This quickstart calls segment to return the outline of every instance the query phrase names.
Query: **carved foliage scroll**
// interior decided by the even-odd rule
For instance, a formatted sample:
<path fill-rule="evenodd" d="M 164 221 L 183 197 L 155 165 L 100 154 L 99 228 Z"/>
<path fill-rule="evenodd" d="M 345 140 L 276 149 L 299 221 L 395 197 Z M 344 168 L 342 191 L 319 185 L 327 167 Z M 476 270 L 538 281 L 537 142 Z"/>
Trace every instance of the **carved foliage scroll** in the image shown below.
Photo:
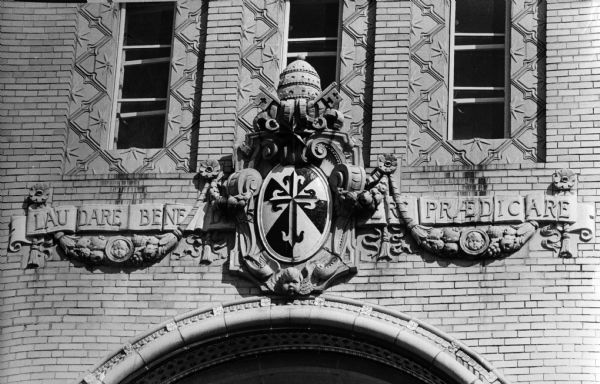
<path fill-rule="evenodd" d="M 509 121 L 509 139 L 494 139 L 448 140 L 449 78 L 449 64 L 452 54 L 449 49 L 450 8 L 452 0 L 412 0 L 411 13 L 409 100 L 409 122 L 407 144 L 407 162 L 410 166 L 461 164 L 468 166 L 495 163 L 532 163 L 543 159 L 544 125 L 543 73 L 545 52 L 543 23 L 545 4 L 544 0 L 514 0 L 510 2 L 511 28 L 507 51 L 510 77 L 509 102 L 507 117 Z"/>
<path fill-rule="evenodd" d="M 117 173 L 124 174 L 148 172 L 189 172 L 190 136 L 196 124 L 197 116 L 195 103 L 197 63 L 201 47 L 202 18 L 203 10 L 201 1 L 178 1 L 175 6 L 175 23 L 172 53 L 168 111 L 166 126 L 166 146 L 160 149 L 148 149 L 132 148 L 123 150 L 109 149 L 110 135 L 115 78 L 118 74 L 117 61 L 120 11 L 117 3 L 83 4 L 78 8 L 78 25 L 76 54 L 68 120 L 68 142 L 64 160 L 64 173 L 74 175 L 92 173 L 96 174 Z"/>

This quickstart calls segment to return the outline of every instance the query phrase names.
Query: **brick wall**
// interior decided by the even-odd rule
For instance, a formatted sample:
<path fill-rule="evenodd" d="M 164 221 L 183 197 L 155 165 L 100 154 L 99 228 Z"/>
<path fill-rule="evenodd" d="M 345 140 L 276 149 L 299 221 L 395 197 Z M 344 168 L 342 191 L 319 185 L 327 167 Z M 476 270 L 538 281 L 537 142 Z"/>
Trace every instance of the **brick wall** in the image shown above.
<path fill-rule="evenodd" d="M 410 13 L 410 1 L 401 1 L 387 0 L 377 2 L 376 16 L 375 55 L 373 94 L 373 102 L 370 153 L 370 164 L 376 164 L 377 155 L 384 153 L 393 153 L 404 157 L 406 153 L 407 101 L 408 97 L 409 59 Z"/>
<path fill-rule="evenodd" d="M 237 89 L 239 81 L 239 64 L 241 52 L 242 14 L 241 0 L 219 0 L 211 1 L 208 7 L 207 39 L 206 43 L 204 72 L 198 79 L 202 85 L 200 111 L 200 119 L 198 145 L 199 159 L 220 158 L 231 154 L 234 143 L 236 105 L 238 93 Z"/>
<path fill-rule="evenodd" d="M 69 383 L 129 339 L 173 316 L 192 309 L 259 294 L 251 283 L 228 274 L 224 261 L 207 266 L 190 257 L 178 260 L 168 257 L 151 267 L 125 272 L 110 268 L 92 269 L 55 257 L 39 270 L 23 270 L 21 253 L 6 253 L 9 216 L 21 213 L 28 186 L 37 181 L 51 182 L 54 188 L 53 204 L 168 202 L 194 203 L 199 194 L 193 174 L 161 174 L 120 177 L 112 175 L 65 177 L 60 174 L 63 152 L 70 74 L 75 44 L 75 6 L 3 2 L 1 18 L 3 67 L 1 112 L 0 157 L 2 209 L 0 219 L 0 383 Z M 522 250 L 505 259 L 479 263 L 435 258 L 429 255 L 407 255 L 394 262 L 360 262 L 358 275 L 331 289 L 329 293 L 385 305 L 417 317 L 439 328 L 474 348 L 515 383 L 600 383 L 600 243 L 581 244 L 578 258 L 562 259 L 541 248 L 538 234 Z M 547 163 L 496 165 L 472 169 L 458 166 L 402 168 L 401 181 L 403 193 L 459 195 L 545 191 L 554 168 L 569 167 L 579 172 L 579 200 L 596 203 L 600 176 L 598 157 L 600 93 L 596 78 L 600 73 L 600 6 L 594 1 L 548 1 L 547 76 Z M 211 1 L 206 14 L 207 31 L 205 61 L 202 77 L 198 159 L 229 154 L 233 140 L 242 13 L 241 1 Z M 406 100 L 408 92 L 408 37 L 410 26 L 409 1 L 377 1 L 371 158 L 381 152 L 406 153 Z"/>

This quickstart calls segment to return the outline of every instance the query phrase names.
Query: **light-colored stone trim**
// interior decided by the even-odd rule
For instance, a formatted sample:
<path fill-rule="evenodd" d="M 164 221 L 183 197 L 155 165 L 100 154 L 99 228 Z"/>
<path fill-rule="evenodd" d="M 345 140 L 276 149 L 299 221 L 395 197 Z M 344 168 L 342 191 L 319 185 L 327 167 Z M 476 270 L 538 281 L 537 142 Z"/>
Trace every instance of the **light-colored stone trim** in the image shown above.
<path fill-rule="evenodd" d="M 346 329 L 354 334 L 370 336 L 379 340 L 391 349 L 405 351 L 409 356 L 415 355 L 461 384 L 509 384 L 482 356 L 438 329 L 401 312 L 349 299 L 329 296 L 282 302 L 271 300 L 268 306 L 264 298 L 256 297 L 190 312 L 172 318 L 148 333 L 135 339 L 110 355 L 83 376 L 77 384 L 117 384 L 139 370 L 150 367 L 164 356 L 205 339 L 242 330 L 289 326 L 310 325 L 312 330 L 322 327 L 333 327 Z"/>

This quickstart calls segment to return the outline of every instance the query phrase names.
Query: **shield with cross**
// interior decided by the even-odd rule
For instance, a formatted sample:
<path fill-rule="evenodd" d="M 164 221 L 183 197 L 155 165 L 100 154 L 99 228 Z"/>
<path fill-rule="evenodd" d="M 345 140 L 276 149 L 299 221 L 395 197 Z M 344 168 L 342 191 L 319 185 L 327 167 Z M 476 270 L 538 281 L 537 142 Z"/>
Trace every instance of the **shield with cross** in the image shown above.
<path fill-rule="evenodd" d="M 258 228 L 261 239 L 269 254 L 280 261 L 291 263 L 298 263 L 306 260 L 315 254 L 323 244 L 329 233 L 331 222 L 331 196 L 328 184 L 321 170 L 313 166 L 297 167 L 290 165 L 277 165 L 266 177 L 259 196 L 258 209 Z"/>

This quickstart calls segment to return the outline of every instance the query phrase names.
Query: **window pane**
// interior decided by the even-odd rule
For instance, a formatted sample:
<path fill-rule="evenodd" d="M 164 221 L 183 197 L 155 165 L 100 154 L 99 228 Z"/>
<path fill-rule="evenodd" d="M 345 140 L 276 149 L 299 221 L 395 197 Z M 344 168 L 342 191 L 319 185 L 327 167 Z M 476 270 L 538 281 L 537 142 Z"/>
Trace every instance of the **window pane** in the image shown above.
<path fill-rule="evenodd" d="M 150 4 L 138 3 L 132 3 L 126 5 L 126 20 L 124 40 L 124 45 L 170 44 L 172 35 L 173 25 L 173 13 L 174 7 L 173 3 L 154 3 Z"/>
<path fill-rule="evenodd" d="M 171 54 L 170 46 L 166 48 L 144 49 L 129 49 L 125 50 L 125 61 L 126 61 L 155 58 L 170 58 Z"/>
<path fill-rule="evenodd" d="M 120 102 L 120 113 L 136 112 L 151 111 L 162 110 L 166 109 L 166 101 L 156 101 L 152 102 Z"/>
<path fill-rule="evenodd" d="M 455 51 L 454 64 L 454 82 L 455 86 L 504 86 L 504 50 L 470 50 L 468 51 Z"/>
<path fill-rule="evenodd" d="M 505 36 L 455 36 L 455 45 L 478 45 L 501 44 L 505 44 Z"/>
<path fill-rule="evenodd" d="M 480 98 L 504 98 L 504 90 L 483 90 L 479 89 L 473 90 L 456 90 L 455 88 L 454 94 L 454 98 L 457 99 Z"/>
<path fill-rule="evenodd" d="M 339 8 L 338 1 L 311 1 L 290 1 L 289 34 L 289 38 L 320 37 L 337 37 L 338 33 L 338 26 Z"/>
<path fill-rule="evenodd" d="M 322 89 L 326 88 L 330 84 L 335 81 L 336 69 L 336 56 L 328 57 L 311 57 L 310 55 L 306 57 L 305 61 L 312 65 L 320 76 Z M 288 62 L 290 63 L 296 60 L 292 57 Z"/>
<path fill-rule="evenodd" d="M 336 54 L 337 48 L 337 39 L 332 41 L 326 41 L 304 42 L 289 42 L 288 49 L 288 53 L 297 52 L 303 52 L 326 51 L 330 51 Z"/>
<path fill-rule="evenodd" d="M 505 15 L 506 5 L 505 0 L 456 0 L 455 32 L 467 32 L 472 33 L 477 32 L 500 33 L 504 33 L 505 27 Z"/>
<path fill-rule="evenodd" d="M 156 116 L 147 116 L 123 119 L 119 119 L 117 145 L 117 149 L 124 149 L 133 147 L 142 148 L 160 148 L 163 146 L 164 134 L 164 129 L 165 115 L 160 115 Z"/>
<path fill-rule="evenodd" d="M 124 66 L 124 78 L 121 98 L 166 98 L 168 88 L 169 66 L 169 62 L 164 63 L 137 65 Z"/>
<path fill-rule="evenodd" d="M 504 138 L 504 103 L 474 104 L 454 104 L 453 139 L 457 140 L 466 139 L 471 139 L 476 137 L 488 139 Z"/>

